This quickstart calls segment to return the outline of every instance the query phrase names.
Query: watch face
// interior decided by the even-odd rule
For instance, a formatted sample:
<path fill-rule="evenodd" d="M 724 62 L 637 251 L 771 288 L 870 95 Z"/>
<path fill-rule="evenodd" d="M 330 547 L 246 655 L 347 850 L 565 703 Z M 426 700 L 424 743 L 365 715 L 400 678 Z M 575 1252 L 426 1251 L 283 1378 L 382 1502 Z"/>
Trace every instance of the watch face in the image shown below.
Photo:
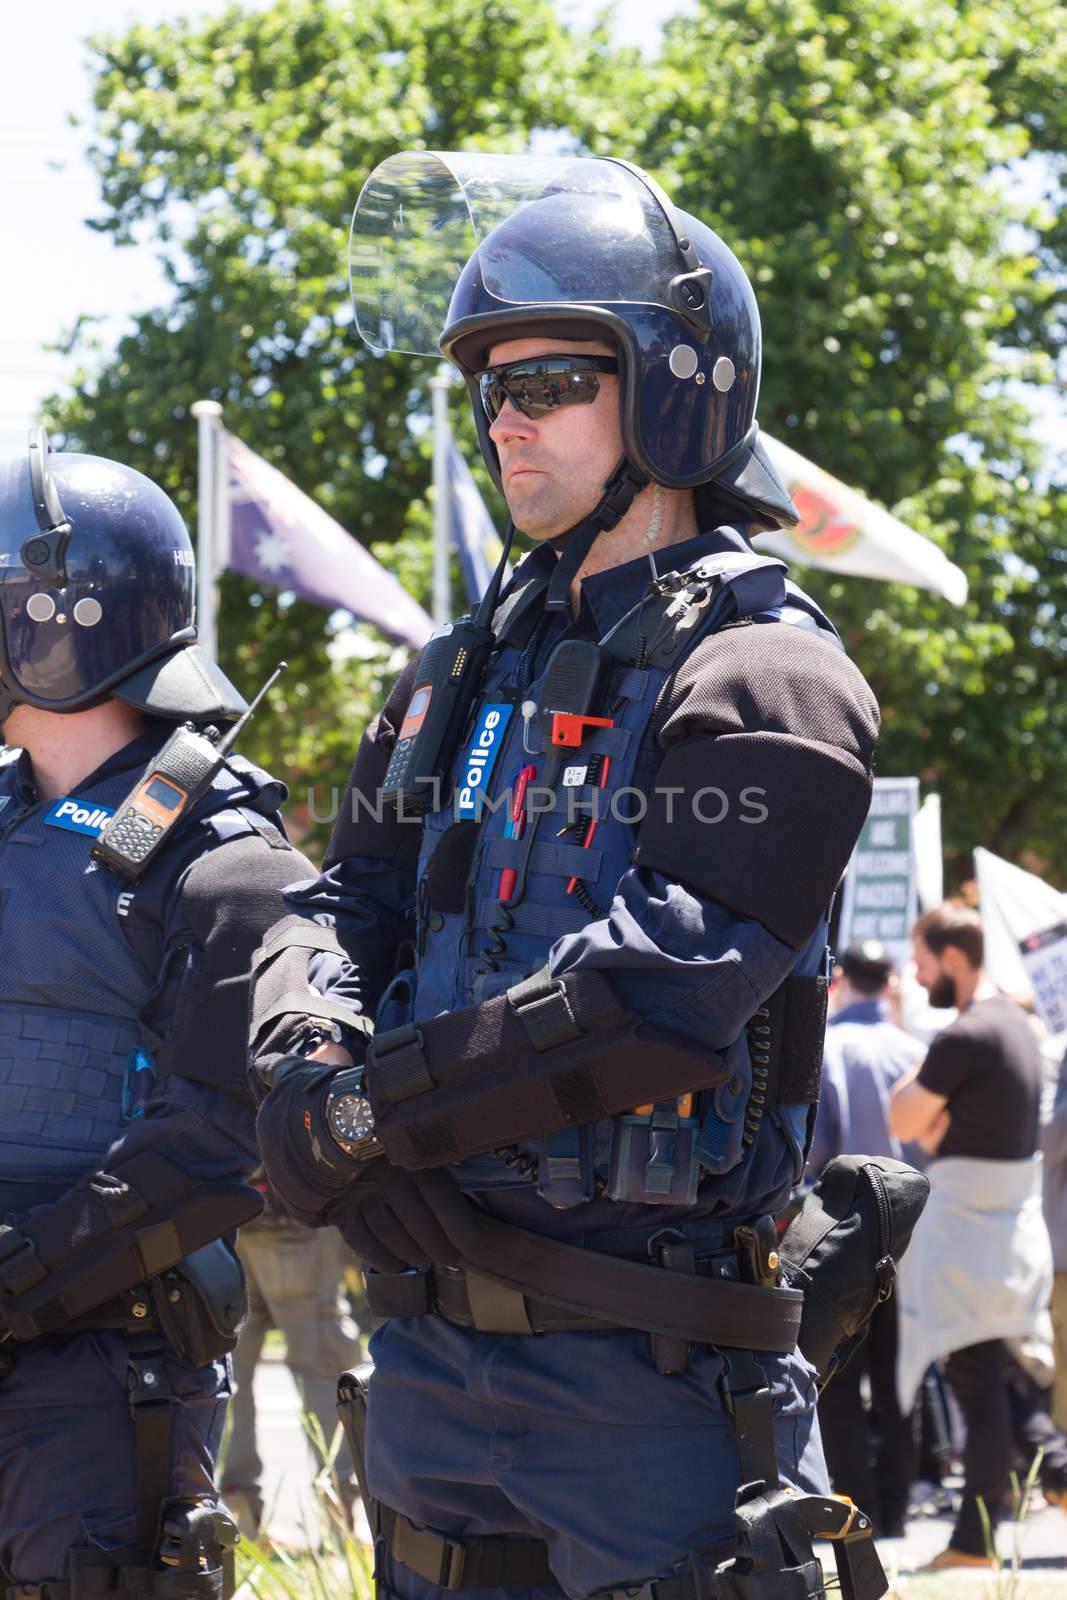
<path fill-rule="evenodd" d="M 359 1145 L 374 1135 L 373 1113 L 368 1099 L 362 1094 L 346 1092 L 332 1098 L 328 1108 L 328 1118 L 333 1135 L 343 1144 Z"/>

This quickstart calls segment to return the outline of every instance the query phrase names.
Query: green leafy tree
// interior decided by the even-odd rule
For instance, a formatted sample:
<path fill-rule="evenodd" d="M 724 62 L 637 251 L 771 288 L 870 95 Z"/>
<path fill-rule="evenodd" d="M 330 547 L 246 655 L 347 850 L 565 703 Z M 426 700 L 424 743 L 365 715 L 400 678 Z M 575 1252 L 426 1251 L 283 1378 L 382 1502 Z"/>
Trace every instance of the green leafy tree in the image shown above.
<path fill-rule="evenodd" d="M 380 542 L 426 600 L 429 456 L 423 364 L 368 356 L 351 329 L 344 278 L 345 228 L 361 181 L 382 156 L 404 147 L 520 149 L 545 129 L 569 130 L 575 146 L 631 157 L 655 173 L 680 202 L 718 227 L 754 277 L 765 328 L 764 426 L 939 541 L 970 578 L 966 609 L 907 588 L 801 574 L 835 617 L 884 706 L 883 772 L 915 772 L 944 794 L 948 844 L 959 876 L 978 841 L 1067 880 L 1067 654 L 1061 537 L 1066 494 L 1033 435 L 1029 403 L 1050 384 L 1064 345 L 1064 29 L 1054 0 L 705 0 L 669 25 L 658 60 L 613 48 L 605 32 L 568 32 L 548 5 L 454 0 L 370 0 L 360 7 L 279 0 L 269 9 L 97 40 L 94 153 L 102 184 L 102 225 L 120 240 L 154 234 L 171 263 L 173 303 L 141 319 L 111 357 L 86 356 L 53 416 L 72 441 L 127 456 L 191 506 L 194 438 L 187 407 L 205 393 L 224 401 L 227 422 L 373 548 Z M 224 659 L 244 684 L 253 684 L 279 653 L 294 661 L 280 717 L 264 720 L 248 746 L 303 787 L 340 784 L 355 737 L 380 689 L 389 651 L 335 670 L 324 651 L 325 615 L 225 580 Z M 1019 200 L 1017 177 L 1037 164 L 1037 179 Z"/>
<path fill-rule="evenodd" d="M 111 356 L 92 350 L 81 328 L 71 338 L 72 388 L 52 403 L 51 419 L 69 445 L 117 455 L 159 480 L 191 517 L 194 509 L 196 437 L 189 406 L 203 396 L 222 401 L 226 423 L 388 562 L 423 603 L 428 603 L 430 442 L 424 424 L 431 362 L 371 356 L 353 329 L 347 283 L 347 228 L 362 181 L 382 158 L 404 147 L 524 149 L 532 131 L 568 118 L 581 101 L 580 75 L 590 43 L 570 37 L 544 0 L 366 0 L 358 7 L 315 0 L 278 0 L 267 10 L 234 8 L 207 23 L 140 28 L 93 40 L 96 112 L 90 153 L 100 177 L 103 208 L 96 225 L 123 243 L 149 235 L 158 241 L 173 288 L 171 303 L 141 316 Z M 221 660 L 243 687 L 253 687 L 282 655 L 291 668 L 241 747 L 290 780 L 298 822 L 312 786 L 316 816 L 328 812 L 330 791 L 344 784 L 354 744 L 398 661 L 386 644 L 338 665 L 327 651 L 326 613 L 227 573 L 222 584 Z"/>
<path fill-rule="evenodd" d="M 1031 421 L 1030 400 L 1043 398 L 1063 343 L 1064 244 L 1061 158 L 1042 161 L 1045 196 L 1025 205 L 1011 197 L 1022 162 L 1063 150 L 1067 104 L 1062 13 L 1054 3 L 916 4 L 914 0 L 700 0 L 695 17 L 675 20 L 637 103 L 619 105 L 614 138 L 629 124 L 633 158 L 654 170 L 677 200 L 722 230 L 754 278 L 764 321 L 765 373 L 759 416 L 767 429 L 943 544 L 968 575 L 971 597 L 963 610 L 909 588 L 803 574 L 838 623 L 883 704 L 882 771 L 915 773 L 943 793 L 949 852 L 957 875 L 969 876 L 969 850 L 978 842 L 1067 876 L 1067 767 L 1062 488 L 1050 483 Z"/>

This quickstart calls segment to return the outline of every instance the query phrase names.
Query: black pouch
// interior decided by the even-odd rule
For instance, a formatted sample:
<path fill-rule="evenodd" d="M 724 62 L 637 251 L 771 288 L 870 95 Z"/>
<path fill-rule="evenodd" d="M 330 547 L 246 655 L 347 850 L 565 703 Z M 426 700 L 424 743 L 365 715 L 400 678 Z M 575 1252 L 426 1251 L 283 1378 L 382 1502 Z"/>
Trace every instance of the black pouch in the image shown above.
<path fill-rule="evenodd" d="M 803 1355 L 818 1371 L 820 1389 L 843 1367 L 866 1335 L 873 1312 L 892 1292 L 897 1267 L 927 1200 L 929 1179 L 908 1165 L 885 1157 L 846 1156 L 830 1161 L 789 1226 L 778 1248 L 784 1283 L 805 1293 L 798 1345 Z"/>
<path fill-rule="evenodd" d="M 247 1297 L 243 1270 L 234 1249 L 226 1239 L 220 1238 L 192 1252 L 173 1267 L 152 1280 L 150 1285 L 156 1319 L 175 1354 L 187 1366 L 195 1370 L 233 1351 L 247 1313 Z"/>

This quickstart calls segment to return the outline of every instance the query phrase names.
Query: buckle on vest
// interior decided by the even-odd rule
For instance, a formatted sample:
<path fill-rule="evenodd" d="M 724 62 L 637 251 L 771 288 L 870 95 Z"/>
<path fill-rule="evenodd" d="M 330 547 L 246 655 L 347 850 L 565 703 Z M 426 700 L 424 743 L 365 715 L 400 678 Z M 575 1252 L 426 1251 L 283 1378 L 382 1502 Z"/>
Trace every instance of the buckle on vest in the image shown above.
<path fill-rule="evenodd" d="M 507 1001 L 526 1033 L 533 1048 L 541 1053 L 582 1037 L 582 1031 L 573 1015 L 564 981 L 550 976 L 546 968 L 510 988 L 507 992 Z"/>

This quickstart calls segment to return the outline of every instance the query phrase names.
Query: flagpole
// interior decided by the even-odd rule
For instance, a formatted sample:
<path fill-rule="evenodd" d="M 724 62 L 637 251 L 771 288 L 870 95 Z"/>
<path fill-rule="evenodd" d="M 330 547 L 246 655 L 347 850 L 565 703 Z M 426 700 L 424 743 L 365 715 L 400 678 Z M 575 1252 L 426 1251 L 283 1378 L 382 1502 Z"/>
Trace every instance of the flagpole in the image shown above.
<path fill-rule="evenodd" d="M 199 400 L 192 405 L 191 412 L 198 424 L 198 573 L 197 618 L 198 643 L 213 660 L 217 660 L 218 650 L 217 620 L 218 602 L 217 577 L 220 563 L 219 532 L 220 491 L 219 484 L 219 447 L 221 443 L 221 404 L 212 400 Z"/>
<path fill-rule="evenodd" d="M 432 398 L 434 515 L 432 615 L 434 623 L 439 626 L 451 619 L 450 570 L 450 532 L 451 512 L 448 473 L 448 455 L 449 433 L 447 398 L 451 382 L 451 368 L 443 363 L 428 383 Z"/>

